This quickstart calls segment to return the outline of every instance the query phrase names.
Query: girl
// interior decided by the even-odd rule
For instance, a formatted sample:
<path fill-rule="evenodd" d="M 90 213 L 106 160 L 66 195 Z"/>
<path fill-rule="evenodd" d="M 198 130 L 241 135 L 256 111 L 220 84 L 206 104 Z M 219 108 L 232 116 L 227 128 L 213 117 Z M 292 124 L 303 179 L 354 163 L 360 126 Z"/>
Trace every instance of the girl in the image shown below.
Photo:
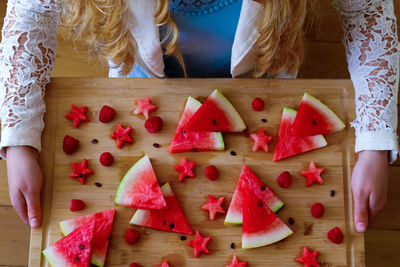
<path fill-rule="evenodd" d="M 57 25 L 60 19 L 72 31 L 71 35 L 85 41 L 95 53 L 110 62 L 110 77 L 205 77 L 235 77 L 242 76 L 265 77 L 295 77 L 302 61 L 303 49 L 303 27 L 309 0 L 97 0 L 38 0 L 8 0 L 7 14 L 5 18 L 1 46 L 1 94 L 0 98 L 2 125 L 0 149 L 3 157 L 7 157 L 7 164 L 10 196 L 12 204 L 24 221 L 32 227 L 39 227 L 41 220 L 40 195 L 42 176 L 38 160 L 38 154 L 41 148 L 40 139 L 43 123 L 42 119 L 45 108 L 43 100 L 44 89 L 49 80 L 55 59 Z M 352 124 L 356 131 L 356 143 L 355 150 L 359 156 L 352 175 L 352 185 L 355 207 L 354 211 L 356 230 L 364 232 L 369 222 L 385 204 L 388 179 L 388 162 L 396 159 L 398 151 L 396 130 L 397 124 L 397 101 L 399 58 L 399 45 L 397 37 L 393 0 L 336 0 L 335 5 L 341 16 L 349 69 L 356 93 L 356 119 Z"/>

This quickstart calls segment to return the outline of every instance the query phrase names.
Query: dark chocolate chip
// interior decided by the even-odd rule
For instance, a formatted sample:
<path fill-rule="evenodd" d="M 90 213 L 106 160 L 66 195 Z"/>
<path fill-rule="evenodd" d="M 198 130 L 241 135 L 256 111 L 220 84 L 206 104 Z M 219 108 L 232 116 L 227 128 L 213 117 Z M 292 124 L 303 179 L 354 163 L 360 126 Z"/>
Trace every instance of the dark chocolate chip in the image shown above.
<path fill-rule="evenodd" d="M 96 182 L 93 184 L 97 187 L 101 187 L 103 185 L 101 183 L 97 182 Z"/>
<path fill-rule="evenodd" d="M 261 119 L 261 122 L 266 123 L 267 121 L 267 119 Z"/>
<path fill-rule="evenodd" d="M 230 245 L 231 250 L 232 249 L 235 249 L 235 243 L 233 241 Z"/>
<path fill-rule="evenodd" d="M 182 236 L 181 235 L 180 240 L 184 241 L 188 238 L 186 236 Z"/>
<path fill-rule="evenodd" d="M 162 147 L 159 145 L 161 144 L 156 143 L 155 144 L 154 142 L 153 147 L 158 148 Z"/>
<path fill-rule="evenodd" d="M 333 197 L 335 196 L 335 191 L 333 190 L 330 191 L 330 196 Z"/>
<path fill-rule="evenodd" d="M 86 247 L 82 244 L 78 247 L 82 250 L 86 249 L 84 248 Z"/>
<path fill-rule="evenodd" d="M 265 191 L 266 189 L 266 187 L 265 186 L 261 186 L 260 189 L 261 191 Z"/>
<path fill-rule="evenodd" d="M 237 155 L 235 151 L 230 151 L 230 153 L 232 156 L 236 156 Z"/>
<path fill-rule="evenodd" d="M 169 226 L 170 229 L 173 229 L 175 225 L 173 224 L 175 223 L 171 223 Z"/>
<path fill-rule="evenodd" d="M 92 139 L 91 142 L 93 144 L 97 144 L 98 142 L 98 140 L 96 139 Z"/>
<path fill-rule="evenodd" d="M 218 123 L 214 120 L 213 119 L 212 123 L 214 126 Z"/>
<path fill-rule="evenodd" d="M 292 225 L 294 224 L 294 219 L 291 217 L 289 217 L 288 222 L 291 226 Z"/>

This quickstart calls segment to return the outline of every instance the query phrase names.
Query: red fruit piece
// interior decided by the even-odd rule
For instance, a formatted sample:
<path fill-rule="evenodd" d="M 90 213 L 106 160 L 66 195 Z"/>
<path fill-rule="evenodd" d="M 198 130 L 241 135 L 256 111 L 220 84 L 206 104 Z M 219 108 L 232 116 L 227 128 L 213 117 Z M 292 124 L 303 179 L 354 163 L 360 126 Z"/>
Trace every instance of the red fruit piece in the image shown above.
<path fill-rule="evenodd" d="M 130 262 L 129 267 L 140 267 L 142 266 L 137 263 L 131 263 Z"/>
<path fill-rule="evenodd" d="M 66 135 L 63 140 L 63 151 L 67 154 L 71 154 L 75 152 L 78 149 L 79 145 L 79 140 L 72 137 L 68 135 Z"/>
<path fill-rule="evenodd" d="M 228 265 L 224 266 L 227 267 L 246 267 L 248 263 L 248 262 L 245 261 L 241 262 L 238 260 L 236 255 L 234 255 L 232 261 L 232 263 Z"/>
<path fill-rule="evenodd" d="M 117 146 L 120 150 L 124 145 L 126 143 L 133 143 L 133 141 L 130 135 L 131 130 L 132 132 L 132 127 L 128 126 L 127 128 L 123 128 L 120 124 L 117 124 L 117 128 L 115 132 L 112 133 L 111 138 L 116 139 L 117 141 Z"/>
<path fill-rule="evenodd" d="M 168 260 L 164 260 L 162 264 L 163 265 L 155 265 L 152 267 L 170 267 Z"/>
<path fill-rule="evenodd" d="M 147 120 L 146 119 L 145 126 L 146 130 L 151 133 L 156 133 L 160 131 L 163 125 L 163 122 L 161 118 L 157 116 L 153 117 L 152 117 Z"/>
<path fill-rule="evenodd" d="M 193 172 L 193 168 L 194 168 L 196 163 L 187 161 L 185 157 L 182 157 L 182 158 L 181 162 L 177 165 L 174 166 L 174 167 L 180 174 L 179 181 L 181 182 L 187 177 L 194 178 L 195 176 Z"/>
<path fill-rule="evenodd" d="M 74 126 L 75 128 L 79 128 L 80 124 L 80 122 L 89 122 L 89 120 L 86 116 L 86 112 L 88 108 L 87 106 L 82 106 L 84 107 L 79 108 L 72 104 L 71 107 L 72 107 L 72 111 L 64 117 L 70 120 L 73 120 Z"/>
<path fill-rule="evenodd" d="M 320 175 L 324 170 L 324 168 L 316 168 L 315 162 L 311 161 L 309 167 L 309 169 L 301 171 L 301 174 L 305 177 L 307 178 L 307 185 L 308 187 L 312 185 L 315 182 L 319 184 L 323 184 L 323 181 Z"/>
<path fill-rule="evenodd" d="M 335 227 L 328 232 L 327 236 L 330 241 L 337 244 L 341 244 L 343 242 L 344 238 L 344 236 L 340 228 L 339 227 Z"/>
<path fill-rule="evenodd" d="M 82 200 L 76 199 L 71 199 L 70 211 L 74 212 L 77 211 L 83 210 L 85 208 L 85 204 Z"/>
<path fill-rule="evenodd" d="M 252 150 L 255 151 L 262 149 L 266 152 L 268 152 L 268 144 L 272 142 L 273 140 L 272 136 L 265 135 L 264 129 L 262 128 L 261 128 L 258 134 L 251 134 L 250 136 L 254 143 Z"/>
<path fill-rule="evenodd" d="M 157 106 L 151 104 L 150 100 L 150 96 L 147 96 L 144 100 L 136 99 L 136 100 L 138 107 L 135 109 L 134 114 L 143 114 L 147 120 L 149 117 L 149 113 L 150 113 L 155 110 L 157 110 Z"/>
<path fill-rule="evenodd" d="M 214 165 L 210 165 L 205 168 L 205 176 L 210 180 L 216 180 L 218 178 L 219 174 L 218 170 Z"/>
<path fill-rule="evenodd" d="M 226 213 L 222 206 L 224 199 L 224 197 L 223 197 L 216 199 L 213 196 L 209 195 L 208 196 L 209 202 L 201 207 L 202 209 L 210 211 L 209 212 L 210 220 L 214 220 L 217 213 L 221 213 L 224 214 Z"/>
<path fill-rule="evenodd" d="M 104 166 L 111 166 L 113 163 L 114 158 L 113 157 L 111 153 L 109 152 L 105 152 L 100 155 L 100 163 Z"/>
<path fill-rule="evenodd" d="M 133 229 L 128 229 L 125 234 L 125 239 L 126 243 L 131 245 L 135 244 L 138 240 L 140 236 L 140 234 L 137 230 Z"/>
<path fill-rule="evenodd" d="M 101 109 L 99 115 L 99 121 L 103 123 L 106 123 L 110 121 L 115 117 L 115 113 L 116 113 L 114 109 L 106 105 L 104 105 Z"/>
<path fill-rule="evenodd" d="M 318 218 L 322 217 L 324 213 L 324 207 L 322 203 L 316 203 L 312 205 L 311 209 L 311 213 L 313 217 Z"/>
<path fill-rule="evenodd" d="M 290 187 L 292 180 L 292 178 L 289 172 L 287 171 L 285 171 L 280 174 L 277 179 L 278 185 L 283 188 L 287 188 Z"/>
<path fill-rule="evenodd" d="M 264 100 L 260 98 L 255 98 L 252 102 L 252 104 L 253 110 L 258 111 L 262 111 L 264 108 Z"/>
<path fill-rule="evenodd" d="M 296 262 L 297 261 L 304 264 L 304 267 L 320 267 L 316 259 L 318 255 L 319 251 L 310 252 L 307 248 L 307 247 L 304 246 L 303 251 L 303 256 L 299 258 L 296 259 Z"/>
<path fill-rule="evenodd" d="M 87 167 L 88 162 L 87 159 L 83 159 L 80 164 L 72 162 L 71 165 L 73 169 L 73 172 L 70 174 L 70 178 L 78 178 L 81 183 L 81 184 L 85 184 L 85 183 L 87 176 L 88 176 L 94 173 L 93 170 L 92 170 L 88 168 Z"/>
<path fill-rule="evenodd" d="M 211 238 L 209 237 L 202 237 L 199 232 L 200 231 L 196 230 L 196 235 L 195 239 L 188 242 L 189 245 L 194 248 L 194 256 L 197 257 L 202 252 L 207 253 L 205 254 L 210 254 L 209 249 L 208 251 L 207 245 L 211 240 Z"/>

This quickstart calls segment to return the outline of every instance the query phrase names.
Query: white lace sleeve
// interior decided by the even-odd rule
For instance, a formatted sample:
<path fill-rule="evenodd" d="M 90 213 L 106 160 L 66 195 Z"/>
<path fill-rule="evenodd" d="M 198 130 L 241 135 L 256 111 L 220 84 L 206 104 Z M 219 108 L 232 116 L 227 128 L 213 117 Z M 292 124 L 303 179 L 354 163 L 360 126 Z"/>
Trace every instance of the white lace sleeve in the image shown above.
<path fill-rule="evenodd" d="M 346 48 L 349 71 L 355 88 L 356 118 L 351 125 L 356 129 L 356 152 L 364 150 L 391 150 L 391 162 L 396 159 L 398 152 L 398 140 L 396 132 L 397 124 L 397 100 L 399 81 L 399 55 L 400 47 L 398 42 L 393 0 L 338 0 L 335 5 L 341 14 L 343 28 L 345 33 L 344 42 Z"/>
<path fill-rule="evenodd" d="M 45 111 L 45 106 L 43 97 L 46 84 L 50 81 L 50 73 L 54 64 L 56 47 L 57 43 L 56 39 L 59 11 L 59 5 L 57 0 L 8 0 L 7 12 L 5 17 L 0 48 L 0 109 L 2 130 L 1 135 L 0 149 L 10 146 L 29 145 L 40 151 L 41 147 L 41 134 L 43 127 L 43 115 Z"/>

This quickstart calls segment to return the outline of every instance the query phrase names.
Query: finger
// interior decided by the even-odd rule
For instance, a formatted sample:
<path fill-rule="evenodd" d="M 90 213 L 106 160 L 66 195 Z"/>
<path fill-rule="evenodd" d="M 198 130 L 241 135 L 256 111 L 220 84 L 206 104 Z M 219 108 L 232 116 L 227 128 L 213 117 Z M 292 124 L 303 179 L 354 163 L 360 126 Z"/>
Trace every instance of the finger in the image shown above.
<path fill-rule="evenodd" d="M 354 194 L 354 217 L 356 230 L 361 233 L 366 231 L 366 229 L 368 225 L 368 206 L 369 196 L 367 195 L 359 194 L 355 193 L 357 194 Z"/>
<path fill-rule="evenodd" d="M 32 228 L 36 228 L 40 226 L 41 222 L 41 214 L 40 197 L 40 193 L 30 193 L 26 195 L 27 204 L 28 212 L 29 223 Z"/>
<path fill-rule="evenodd" d="M 10 194 L 10 197 L 11 203 L 14 208 L 22 220 L 28 225 L 29 225 L 28 217 L 27 215 L 27 211 L 26 202 L 24 197 L 20 191 L 17 191 L 17 192 Z"/>
<path fill-rule="evenodd" d="M 382 204 L 379 200 L 375 195 L 376 194 L 371 193 L 369 197 L 369 218 L 371 223 L 374 218 L 375 218 L 382 209 L 384 206 L 384 201 Z"/>

